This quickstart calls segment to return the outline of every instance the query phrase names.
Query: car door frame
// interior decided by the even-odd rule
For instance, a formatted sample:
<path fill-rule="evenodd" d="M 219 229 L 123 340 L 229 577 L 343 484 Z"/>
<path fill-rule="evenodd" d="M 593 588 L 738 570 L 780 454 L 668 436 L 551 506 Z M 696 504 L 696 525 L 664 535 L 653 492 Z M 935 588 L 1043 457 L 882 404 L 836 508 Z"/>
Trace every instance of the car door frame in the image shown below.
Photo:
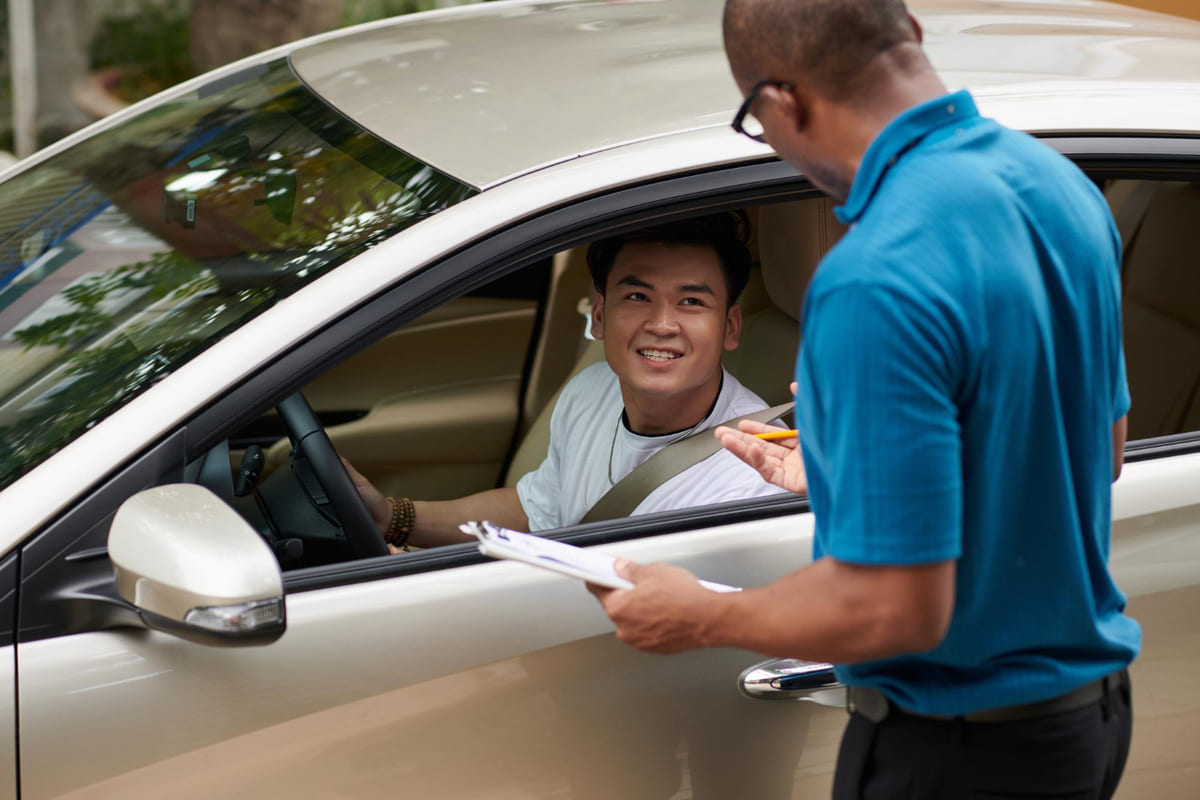
<path fill-rule="evenodd" d="M 97 540 L 119 502 L 141 488 L 184 478 L 185 466 L 280 397 L 299 387 L 328 366 L 376 340 L 384 332 L 443 301 L 554 252 L 655 215 L 678 214 L 789 199 L 813 190 L 804 179 L 779 161 L 765 161 L 647 182 L 569 203 L 494 233 L 411 275 L 310 337 L 172 431 L 21 546 L 19 559 L 21 624 L 18 628 L 16 652 L 19 676 L 19 643 L 82 631 L 137 624 L 126 606 L 108 590 L 111 577 L 102 543 Z M 550 536 L 586 546 L 611 543 L 764 518 L 799 514 L 809 510 L 805 498 L 781 497 L 562 528 Z M 1157 170 L 1163 174 L 1200 173 L 1200 140 L 1186 137 L 1069 137 L 1045 139 L 1093 174 L 1106 173 L 1130 177 Z M 288 594 L 476 564 L 485 560 L 468 544 L 416 553 L 402 559 L 373 559 L 294 571 L 284 577 Z M 1128 463 L 1186 455 L 1200 452 L 1200 431 L 1128 444 Z M 63 563 L 86 568 L 65 580 L 56 577 Z"/>
<path fill-rule="evenodd" d="M 563 204 L 476 240 L 408 276 L 297 345 L 190 418 L 186 425 L 173 431 L 22 546 L 21 586 L 57 555 L 77 563 L 104 561 L 103 543 L 96 536 L 124 497 L 151 485 L 184 479 L 184 467 L 271 406 L 275 399 L 296 390 L 335 363 L 369 346 L 388 332 L 445 301 L 474 290 L 496 278 L 598 236 L 633 227 L 646 218 L 737 208 L 752 204 L 793 199 L 817 193 L 810 183 L 785 162 L 769 159 L 691 174 L 654 179 Z M 1092 174 L 1128 176 L 1163 171 L 1166 163 L 1186 172 L 1189 161 L 1200 174 L 1200 137 L 1047 136 L 1042 139 Z M 562 527 L 549 536 L 587 546 L 808 510 L 806 498 L 776 498 L 736 502 L 645 517 Z M 291 571 L 284 578 L 289 592 L 476 563 L 483 559 L 467 544 L 409 554 L 407 558 L 358 561 Z M 91 581 L 69 583 L 69 591 L 47 587 L 22 594 L 24 610 L 36 607 L 41 597 L 107 598 L 90 616 L 101 627 L 131 622 L 121 605 Z M 1127 462 L 1200 451 L 1200 431 L 1127 444 Z M 59 614 L 39 615 L 36 624 L 20 624 L 18 640 L 87 629 L 53 624 Z M 62 612 L 74 621 L 80 620 L 79 604 L 98 605 L 92 600 L 68 602 Z"/>

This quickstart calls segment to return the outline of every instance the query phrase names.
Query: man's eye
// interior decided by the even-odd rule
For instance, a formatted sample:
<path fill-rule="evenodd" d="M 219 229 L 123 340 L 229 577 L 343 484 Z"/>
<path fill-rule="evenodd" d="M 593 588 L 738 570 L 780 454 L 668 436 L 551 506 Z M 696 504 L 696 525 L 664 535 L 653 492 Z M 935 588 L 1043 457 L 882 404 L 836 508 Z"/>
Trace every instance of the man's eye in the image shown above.
<path fill-rule="evenodd" d="M 684 305 L 699 306 L 703 306 L 704 302 L 699 298 L 693 297 L 684 298 L 680 303 Z"/>
<path fill-rule="evenodd" d="M 632 292 L 626 296 L 626 299 L 631 300 L 639 301 L 648 300 L 647 296 L 643 293 L 639 292 Z"/>

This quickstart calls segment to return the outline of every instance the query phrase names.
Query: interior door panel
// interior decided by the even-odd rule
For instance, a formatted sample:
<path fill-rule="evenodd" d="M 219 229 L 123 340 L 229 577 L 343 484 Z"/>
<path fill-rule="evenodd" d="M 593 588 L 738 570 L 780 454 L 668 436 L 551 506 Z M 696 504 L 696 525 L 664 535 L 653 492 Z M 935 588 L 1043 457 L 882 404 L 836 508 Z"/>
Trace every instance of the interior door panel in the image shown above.
<path fill-rule="evenodd" d="M 515 436 L 521 408 L 522 375 L 537 316 L 537 302 L 530 300 L 465 296 L 452 301 L 424 315 L 328 371 L 305 387 L 305 393 L 317 414 L 366 412 L 352 422 L 330 426 L 327 431 L 337 450 L 385 493 L 432 500 L 452 498 L 495 487 Z M 269 450 L 268 464 L 275 467 L 287 457 L 287 442 L 279 442 Z"/>

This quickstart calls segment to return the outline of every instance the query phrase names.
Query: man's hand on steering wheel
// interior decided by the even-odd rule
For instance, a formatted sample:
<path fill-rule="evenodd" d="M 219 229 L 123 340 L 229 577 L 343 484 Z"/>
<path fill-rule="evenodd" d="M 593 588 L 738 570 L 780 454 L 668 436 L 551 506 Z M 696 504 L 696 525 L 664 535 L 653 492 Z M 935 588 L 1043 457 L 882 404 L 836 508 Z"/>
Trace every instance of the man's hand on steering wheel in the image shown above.
<path fill-rule="evenodd" d="M 381 533 L 386 532 L 391 520 L 391 509 L 384 495 L 344 457 L 340 457 L 342 463 Z"/>
<path fill-rule="evenodd" d="M 298 475 L 308 474 L 320 487 L 354 556 L 360 558 L 387 555 L 390 551 L 377 522 L 347 470 L 315 413 L 301 392 L 297 392 L 280 401 L 276 407 L 286 426 L 293 450 L 293 467 Z M 318 503 L 307 488 L 311 502 Z"/>

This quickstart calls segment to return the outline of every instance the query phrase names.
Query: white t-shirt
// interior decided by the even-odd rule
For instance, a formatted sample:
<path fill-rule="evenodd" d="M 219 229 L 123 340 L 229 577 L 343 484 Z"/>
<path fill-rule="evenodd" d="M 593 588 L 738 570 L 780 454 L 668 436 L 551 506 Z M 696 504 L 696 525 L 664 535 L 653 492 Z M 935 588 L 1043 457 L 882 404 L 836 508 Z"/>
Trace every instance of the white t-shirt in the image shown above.
<path fill-rule="evenodd" d="M 718 399 L 709 416 L 691 429 L 659 436 L 642 436 L 631 431 L 622 421 L 624 408 L 617 377 L 606 363 L 597 363 L 581 371 L 563 389 L 551 417 L 549 451 L 539 468 L 519 478 L 516 488 L 533 532 L 579 523 L 583 516 L 613 485 L 661 448 L 692 433 L 768 407 L 765 402 L 725 371 Z M 690 507 L 779 493 L 783 490 L 764 481 L 757 471 L 723 448 L 655 488 L 634 510 L 634 514 Z"/>

